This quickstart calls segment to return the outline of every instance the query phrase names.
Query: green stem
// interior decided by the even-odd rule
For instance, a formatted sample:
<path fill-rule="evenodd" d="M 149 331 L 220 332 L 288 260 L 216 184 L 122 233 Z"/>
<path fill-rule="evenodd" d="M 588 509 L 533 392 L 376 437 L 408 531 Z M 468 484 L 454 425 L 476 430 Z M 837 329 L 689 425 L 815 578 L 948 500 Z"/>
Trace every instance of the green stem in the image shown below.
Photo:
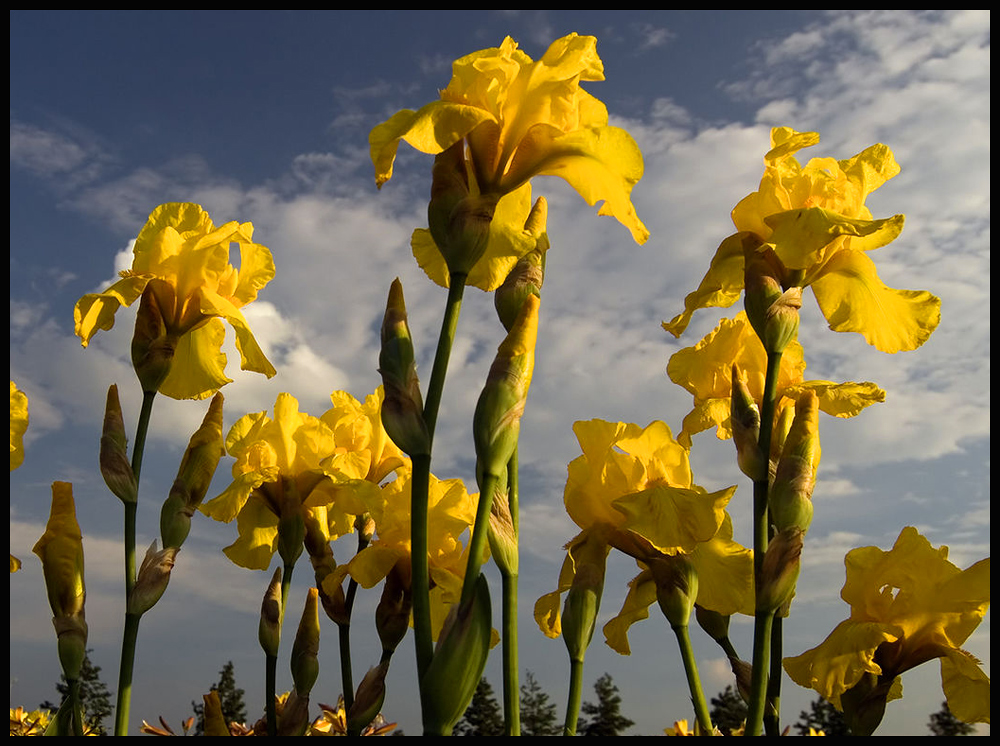
<path fill-rule="evenodd" d="M 754 652 L 755 668 L 751 682 L 751 689 L 745 735 L 750 736 L 761 735 L 762 725 L 766 703 L 766 694 L 768 678 L 766 672 L 762 675 L 757 674 L 756 668 L 758 656 L 764 661 L 768 661 L 772 623 L 774 618 L 774 611 L 762 611 L 755 614 Z"/>
<path fill-rule="evenodd" d="M 584 661 L 571 658 L 571 666 L 568 699 L 563 736 L 575 736 L 581 703 L 582 695 Z"/>
<path fill-rule="evenodd" d="M 488 540 L 488 525 L 493 496 L 498 479 L 497 475 L 486 473 L 480 486 L 480 494 L 475 521 L 469 545 L 469 553 L 460 602 L 463 605 L 470 602 L 475 593 Z"/>
<path fill-rule="evenodd" d="M 520 727 L 518 641 L 518 626 L 517 622 L 518 604 L 518 575 L 502 573 L 502 626 L 503 694 L 505 722 L 505 728 L 507 736 L 520 736 Z"/>
<path fill-rule="evenodd" d="M 338 625 L 342 683 L 345 711 L 349 711 L 354 701 L 353 695 L 354 693 L 351 654 L 350 635 L 350 619 L 358 587 L 357 581 L 351 578 L 345 598 L 345 612 L 347 619 L 346 623 Z"/>
<path fill-rule="evenodd" d="M 430 616 L 427 517 L 431 458 L 429 454 L 412 454 L 413 472 L 411 487 L 411 583 L 418 679 L 422 679 L 433 658 L 433 645 Z M 448 296 L 423 411 L 423 417 L 428 434 L 429 444 L 433 443 L 434 432 L 464 293 L 466 275 L 454 273 L 450 275 Z"/>
<path fill-rule="evenodd" d="M 67 681 L 69 689 L 68 694 L 68 700 L 71 706 L 72 720 L 72 736 L 81 737 L 85 735 L 85 724 L 83 718 L 83 711 L 81 699 L 81 681 L 77 679 Z"/>
<path fill-rule="evenodd" d="M 124 627 L 115 718 L 116 722 L 115 735 L 127 735 L 130 710 L 131 687 L 138 630 L 139 617 L 134 617 L 134 622 L 130 622 L 130 615 L 126 612 Z M 126 610 L 136 581 L 136 532 L 137 502 L 125 502 L 124 507 L 124 548 L 125 602 Z M 156 391 L 144 392 L 134 440 L 131 467 L 138 487 L 143 459 L 144 448 Z"/>
<path fill-rule="evenodd" d="M 423 415 L 429 438 L 432 442 L 452 348 L 457 328 L 464 292 L 466 275 L 453 273 L 450 277 L 448 296 L 426 398 Z"/>
<path fill-rule="evenodd" d="M 275 697 L 276 683 L 277 656 L 266 655 L 266 680 L 265 684 L 266 688 L 266 706 L 267 734 L 270 736 L 277 736 L 277 718 Z"/>
<path fill-rule="evenodd" d="M 766 696 L 767 704 L 764 721 L 765 731 L 768 736 L 780 736 L 780 698 L 782 678 L 782 649 L 783 645 L 782 630 L 783 617 L 775 615 L 772 625 L 770 645 L 771 650 L 770 671 Z"/>
<path fill-rule="evenodd" d="M 770 629 L 773 618 L 773 611 L 756 613 L 752 666 L 751 696 L 745 734 L 749 736 L 761 735 L 769 668 Z M 768 543 L 769 524 L 767 507 L 769 474 L 763 479 L 754 481 L 753 516 L 755 591 L 759 596 L 761 592 L 761 572 Z M 770 448 L 776 408 L 778 374 L 780 370 L 781 353 L 769 352 L 761 410 L 761 423 L 758 446 L 766 462 L 770 462 Z"/>
<path fill-rule="evenodd" d="M 501 567 L 502 583 L 502 641 L 504 705 L 506 731 L 508 735 L 520 736 L 518 628 L 518 584 L 519 578 L 517 573 L 505 573 Z M 518 451 L 516 446 L 507 466 L 508 502 L 514 536 L 519 538 L 518 479 Z"/>
<path fill-rule="evenodd" d="M 690 639 L 687 625 L 679 626 L 671 626 L 677 638 L 697 721 L 704 735 L 712 735 L 713 729 L 708 707 L 698 674 L 696 661 Z"/>
<path fill-rule="evenodd" d="M 422 680 L 433 658 L 433 647 L 429 595 L 429 574 L 427 520 L 429 496 L 430 455 L 415 455 L 412 460 L 413 470 L 411 486 L 411 586 L 418 679 Z"/>
<path fill-rule="evenodd" d="M 141 617 L 138 615 L 126 613 L 123 634 L 122 654 L 120 664 L 119 685 L 115 715 L 115 736 L 127 736 L 128 734 L 131 688 L 134 666 L 134 661 L 139 624 Z"/>

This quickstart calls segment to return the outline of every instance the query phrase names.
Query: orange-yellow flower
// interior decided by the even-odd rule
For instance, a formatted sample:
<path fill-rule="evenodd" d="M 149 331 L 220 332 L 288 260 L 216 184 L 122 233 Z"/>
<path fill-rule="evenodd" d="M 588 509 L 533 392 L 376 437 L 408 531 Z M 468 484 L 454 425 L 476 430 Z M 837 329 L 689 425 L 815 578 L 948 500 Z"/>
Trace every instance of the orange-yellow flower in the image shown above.
<path fill-rule="evenodd" d="M 685 311 L 663 326 L 676 336 L 682 334 L 696 309 L 712 306 L 727 307 L 738 301 L 744 287 L 745 251 L 769 252 L 784 271 L 783 287 L 812 287 L 821 310 L 834 331 L 854 331 L 863 334 L 868 343 L 887 353 L 915 349 L 925 342 L 940 321 L 940 300 L 926 291 L 894 290 L 883 285 L 867 252 L 888 244 L 900 234 L 905 218 L 901 215 L 875 221 L 864 202 L 868 195 L 900 171 L 889 147 L 877 143 L 849 159 L 815 158 L 802 167 L 793 154 L 820 141 L 817 133 L 800 133 L 784 126 L 771 131 L 771 149 L 765 157 L 765 172 L 758 190 L 740 201 L 731 214 L 738 232 L 723 241 L 698 289 L 685 298 Z"/>
<path fill-rule="evenodd" d="M 889 699 L 901 696 L 897 677 L 918 665 L 939 657 L 944 691 L 951 711 L 963 722 L 990 722 L 990 681 L 973 656 L 960 648 L 980 623 L 990 605 L 990 561 L 989 557 L 962 571 L 947 559 L 948 547 L 934 548 L 915 528 L 907 527 L 902 531 L 893 548 L 887 552 L 875 547 L 854 548 L 846 557 L 846 581 L 840 596 L 851 606 L 850 619 L 840 623 L 821 645 L 799 656 L 785 659 L 785 670 L 799 685 L 814 689 L 840 709 L 842 697 L 868 674 L 874 674 L 887 689 Z"/>

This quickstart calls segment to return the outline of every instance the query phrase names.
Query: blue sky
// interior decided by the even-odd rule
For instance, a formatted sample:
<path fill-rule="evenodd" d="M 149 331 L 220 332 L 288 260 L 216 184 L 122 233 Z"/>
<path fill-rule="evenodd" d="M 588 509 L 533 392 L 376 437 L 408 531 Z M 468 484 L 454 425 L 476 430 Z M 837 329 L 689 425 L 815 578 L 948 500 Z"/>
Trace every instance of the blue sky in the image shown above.
<path fill-rule="evenodd" d="M 941 327 L 921 350 L 887 357 L 855 335 L 831 333 L 807 296 L 801 335 L 811 378 L 875 381 L 888 392 L 887 401 L 852 420 L 822 420 L 823 463 L 786 650 L 793 655 L 818 643 L 849 610 L 838 598 L 846 550 L 869 544 L 889 548 L 904 525 L 915 525 L 962 568 L 990 554 L 990 17 L 988 12 L 398 12 L 11 12 L 10 376 L 30 396 L 25 465 L 11 475 L 11 548 L 26 564 L 11 580 L 11 704 L 33 705 L 53 695 L 58 669 L 38 562 L 29 550 L 43 529 L 53 479 L 73 481 L 85 540 L 91 644 L 109 686 L 115 686 L 121 618 L 120 509 L 96 470 L 97 442 L 106 386 L 117 381 L 130 423 L 138 412 L 138 395 L 127 359 L 131 314 L 83 350 L 72 332 L 72 306 L 82 294 L 104 288 L 129 261 L 130 242 L 154 207 L 166 201 L 198 201 L 217 221 L 250 221 L 275 258 L 278 274 L 246 316 L 279 373 L 273 380 L 238 374 L 226 388 L 226 427 L 247 412 L 271 408 L 279 391 L 291 391 L 308 413 L 321 414 L 335 388 L 363 397 L 377 386 L 377 330 L 390 280 L 402 278 L 421 370 L 427 374 L 444 298 L 413 262 L 408 245 L 411 230 L 424 226 L 431 158 L 402 147 L 393 180 L 377 193 L 367 147 L 367 132 L 400 108 L 420 107 L 448 83 L 453 59 L 513 36 L 533 58 L 570 31 L 596 35 L 607 81 L 587 85 L 644 150 L 645 173 L 632 198 L 653 237 L 642 248 L 557 179 L 535 179 L 535 192 L 550 199 L 550 241 L 538 365 L 523 429 L 522 660 L 563 710 L 566 657 L 562 642 L 543 639 L 529 616 L 535 598 L 554 588 L 564 543 L 577 532 L 561 506 L 566 464 L 580 453 L 570 426 L 577 419 L 664 420 L 676 431 L 692 402 L 664 373 L 669 355 L 707 334 L 720 315 L 702 311 L 679 342 L 660 329 L 699 281 L 718 243 L 733 231 L 728 212 L 758 184 L 772 125 L 819 131 L 822 143 L 801 155 L 845 158 L 878 141 L 890 145 L 903 171 L 867 201 L 875 217 L 906 213 L 903 236 L 873 256 L 887 286 L 930 290 L 943 299 Z M 262 700 L 255 620 L 266 576 L 236 568 L 219 551 L 235 539 L 235 528 L 198 517 L 163 602 L 143 620 L 132 723 L 163 715 L 176 724 L 231 658 L 254 713 Z M 690 713 L 670 629 L 657 615 L 633 628 L 631 659 L 608 651 L 598 633 L 588 655 L 587 682 L 612 672 L 637 733 L 653 734 Z M 468 291 L 435 446 L 434 473 L 473 482 L 469 442 L 472 408 L 499 339 L 489 296 Z M 156 404 L 139 517 L 140 544 L 155 537 L 159 510 L 187 437 L 203 416 L 203 405 L 159 399 Z M 710 489 L 740 485 L 730 509 L 745 540 L 750 489 L 733 465 L 732 446 L 707 432 L 694 440 L 695 481 Z M 936 663 L 904 676 L 905 698 L 890 705 L 882 732 L 920 734 L 943 699 Z M 396 654 L 385 713 L 412 734 L 418 731 L 411 648 Z M 338 690 L 333 624 L 324 627 L 323 672 L 313 699 L 335 702 Z M 613 557 L 601 616 L 616 614 L 635 563 Z M 717 647 L 698 643 L 706 691 L 717 692 L 729 683 Z M 967 645 L 989 671 L 989 616 Z M 784 715 L 790 723 L 811 698 L 789 684 Z M 363 637 L 354 657 L 359 676 L 378 654 Z M 375 597 L 360 601 L 355 629 L 367 626 Z M 734 623 L 740 649 L 749 654 L 750 625 Z M 228 485 L 229 459 L 222 462 L 210 497 Z M 303 567 L 293 603 L 301 604 L 309 572 Z M 493 661 L 486 675 L 500 685 Z"/>

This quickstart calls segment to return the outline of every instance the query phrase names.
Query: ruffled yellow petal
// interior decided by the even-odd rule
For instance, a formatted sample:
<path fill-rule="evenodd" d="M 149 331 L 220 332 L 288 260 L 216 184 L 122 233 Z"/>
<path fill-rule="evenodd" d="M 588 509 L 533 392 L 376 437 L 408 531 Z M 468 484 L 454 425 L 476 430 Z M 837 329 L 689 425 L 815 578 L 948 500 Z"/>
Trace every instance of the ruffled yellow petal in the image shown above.
<path fill-rule="evenodd" d="M 623 513 L 625 518 L 620 527 L 634 532 L 649 541 L 656 549 L 665 554 L 690 553 L 698 543 L 708 541 L 717 533 L 725 515 L 725 508 L 735 491 L 735 486 L 710 494 L 696 489 L 679 488 L 666 485 L 657 485 L 649 489 L 624 496 L 613 501 L 614 507 Z"/>
<path fill-rule="evenodd" d="M 491 292 L 500 286 L 518 260 L 535 247 L 536 239 L 524 231 L 524 225 L 531 209 L 531 185 L 526 183 L 501 198 L 491 223 L 487 247 L 483 255 L 468 274 L 466 284 Z M 432 281 L 443 287 L 449 287 L 450 274 L 445 260 L 428 229 L 416 229 L 411 236 L 411 247 L 418 264 Z"/>
<path fill-rule="evenodd" d="M 864 335 L 867 341 L 881 351 L 889 353 L 915 349 L 924 343 L 940 323 L 940 300 L 927 291 L 897 290 L 886 287 L 879 278 L 873 262 L 863 252 L 843 251 L 834 255 L 824 267 L 823 275 L 812 283 L 817 300 L 831 328 L 836 331 L 855 331 Z"/>
<path fill-rule="evenodd" d="M 629 589 L 621 610 L 618 615 L 609 621 L 603 628 L 606 644 L 621 655 L 631 655 L 627 632 L 632 625 L 649 617 L 649 606 L 656 603 L 657 599 L 655 582 L 650 571 L 646 569 L 628 583 Z"/>
<path fill-rule="evenodd" d="M 113 326 L 116 311 L 122 306 L 128 306 L 141 296 L 146 285 L 151 278 L 147 276 L 128 276 L 113 285 L 102 293 L 84 295 L 74 307 L 74 320 L 75 332 L 81 339 L 82 346 L 86 347 L 96 332 L 100 330 L 109 331 Z"/>
<path fill-rule="evenodd" d="M 866 250 L 878 248 L 891 242 L 902 232 L 905 216 L 898 215 L 882 220 L 868 220 L 850 217 L 818 207 L 789 210 L 769 215 L 763 220 L 771 231 L 767 244 L 772 247 L 786 269 L 807 270 L 818 267 L 834 253 L 849 247 L 853 250 Z"/>
<path fill-rule="evenodd" d="M 691 553 L 691 559 L 699 578 L 697 605 L 727 616 L 740 612 L 751 616 L 754 612 L 753 567 L 753 551 L 733 541 L 733 529 L 731 516 L 727 513 L 717 533 L 709 541 L 698 544 Z"/>
<path fill-rule="evenodd" d="M 978 661 L 970 654 L 961 650 L 953 650 L 941 659 L 942 686 L 950 709 L 958 719 L 968 723 L 981 722 L 990 723 L 991 699 L 990 679 L 982 670 Z"/>
<path fill-rule="evenodd" d="M 826 640 L 817 647 L 799 656 L 784 659 L 784 667 L 791 679 L 801 686 L 814 690 L 841 710 L 840 696 L 859 682 L 865 673 L 882 674 L 882 669 L 874 660 L 876 649 L 884 642 L 892 642 L 899 639 L 900 631 L 889 625 L 872 622 L 861 622 L 846 620 L 838 625 Z"/>
<path fill-rule="evenodd" d="M 225 373 L 227 357 L 220 349 L 225 338 L 225 328 L 222 321 L 212 318 L 205 325 L 186 334 L 178 341 L 170 371 L 160 387 L 160 392 L 167 396 L 177 399 L 205 399 L 231 380 Z"/>
<path fill-rule="evenodd" d="M 237 565 L 254 570 L 267 570 L 278 544 L 278 516 L 261 500 L 253 498 L 247 501 L 237 517 L 238 539 L 231 545 L 223 550 L 227 557 Z"/>
<path fill-rule="evenodd" d="M 16 387 L 16 383 L 10 380 L 10 470 L 12 471 L 17 468 L 23 463 L 24 455 L 23 437 L 26 432 L 29 423 L 28 406 L 28 397 Z"/>

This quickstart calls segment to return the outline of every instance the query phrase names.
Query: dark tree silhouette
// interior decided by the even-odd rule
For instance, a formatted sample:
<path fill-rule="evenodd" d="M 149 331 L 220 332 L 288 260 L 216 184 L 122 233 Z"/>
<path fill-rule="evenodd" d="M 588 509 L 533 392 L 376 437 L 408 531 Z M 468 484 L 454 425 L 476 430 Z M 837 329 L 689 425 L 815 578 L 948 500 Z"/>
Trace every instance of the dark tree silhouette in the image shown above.
<path fill-rule="evenodd" d="M 246 723 L 247 713 L 243 698 L 245 690 L 236 687 L 233 661 L 228 661 L 220 671 L 219 680 L 209 688 L 218 692 L 222 713 L 227 724 L 234 722 Z M 194 735 L 199 736 L 204 735 L 204 705 L 192 701 L 192 705 L 196 719 Z"/>
<path fill-rule="evenodd" d="M 505 732 L 503 715 L 500 707 L 494 695 L 492 688 L 485 677 L 480 680 L 474 693 L 471 703 L 453 730 L 453 736 L 503 736 Z"/>
<path fill-rule="evenodd" d="M 96 735 L 105 736 L 107 732 L 104 726 L 104 720 L 112 714 L 111 693 L 100 678 L 101 667 L 92 665 L 89 656 L 93 649 L 88 649 L 81 668 L 80 685 L 80 699 L 83 710 L 85 723 L 94 731 Z M 63 675 L 55 686 L 61 703 L 69 693 L 69 687 Z M 60 705 L 47 701 L 40 705 L 40 709 L 58 710 Z"/>
<path fill-rule="evenodd" d="M 942 709 L 938 712 L 931 715 L 928 725 L 929 729 L 934 736 L 965 736 L 973 734 L 975 730 L 974 726 L 964 722 L 955 717 L 951 711 L 946 701 L 942 703 Z"/>
<path fill-rule="evenodd" d="M 723 734 L 728 735 L 743 726 L 748 714 L 747 706 L 734 687 L 730 685 L 716 697 L 711 698 L 711 704 L 710 715 L 712 722 Z"/>
<path fill-rule="evenodd" d="M 850 734 L 844 714 L 838 710 L 830 703 L 821 697 L 817 697 L 811 704 L 809 713 L 802 711 L 795 726 L 800 736 L 808 736 L 810 728 L 823 731 L 826 736 L 846 736 Z"/>
<path fill-rule="evenodd" d="M 520 720 L 522 736 L 557 736 L 562 734 L 562 728 L 557 719 L 556 705 L 550 701 L 549 696 L 543 691 L 532 673 L 528 670 L 525 680 L 520 689 Z"/>
<path fill-rule="evenodd" d="M 598 700 L 597 705 L 586 701 L 581 708 L 583 715 L 578 724 L 577 733 L 584 736 L 618 736 L 635 723 L 621 714 L 621 699 L 618 688 L 614 685 L 610 674 L 606 673 L 595 682 L 594 688 Z"/>

